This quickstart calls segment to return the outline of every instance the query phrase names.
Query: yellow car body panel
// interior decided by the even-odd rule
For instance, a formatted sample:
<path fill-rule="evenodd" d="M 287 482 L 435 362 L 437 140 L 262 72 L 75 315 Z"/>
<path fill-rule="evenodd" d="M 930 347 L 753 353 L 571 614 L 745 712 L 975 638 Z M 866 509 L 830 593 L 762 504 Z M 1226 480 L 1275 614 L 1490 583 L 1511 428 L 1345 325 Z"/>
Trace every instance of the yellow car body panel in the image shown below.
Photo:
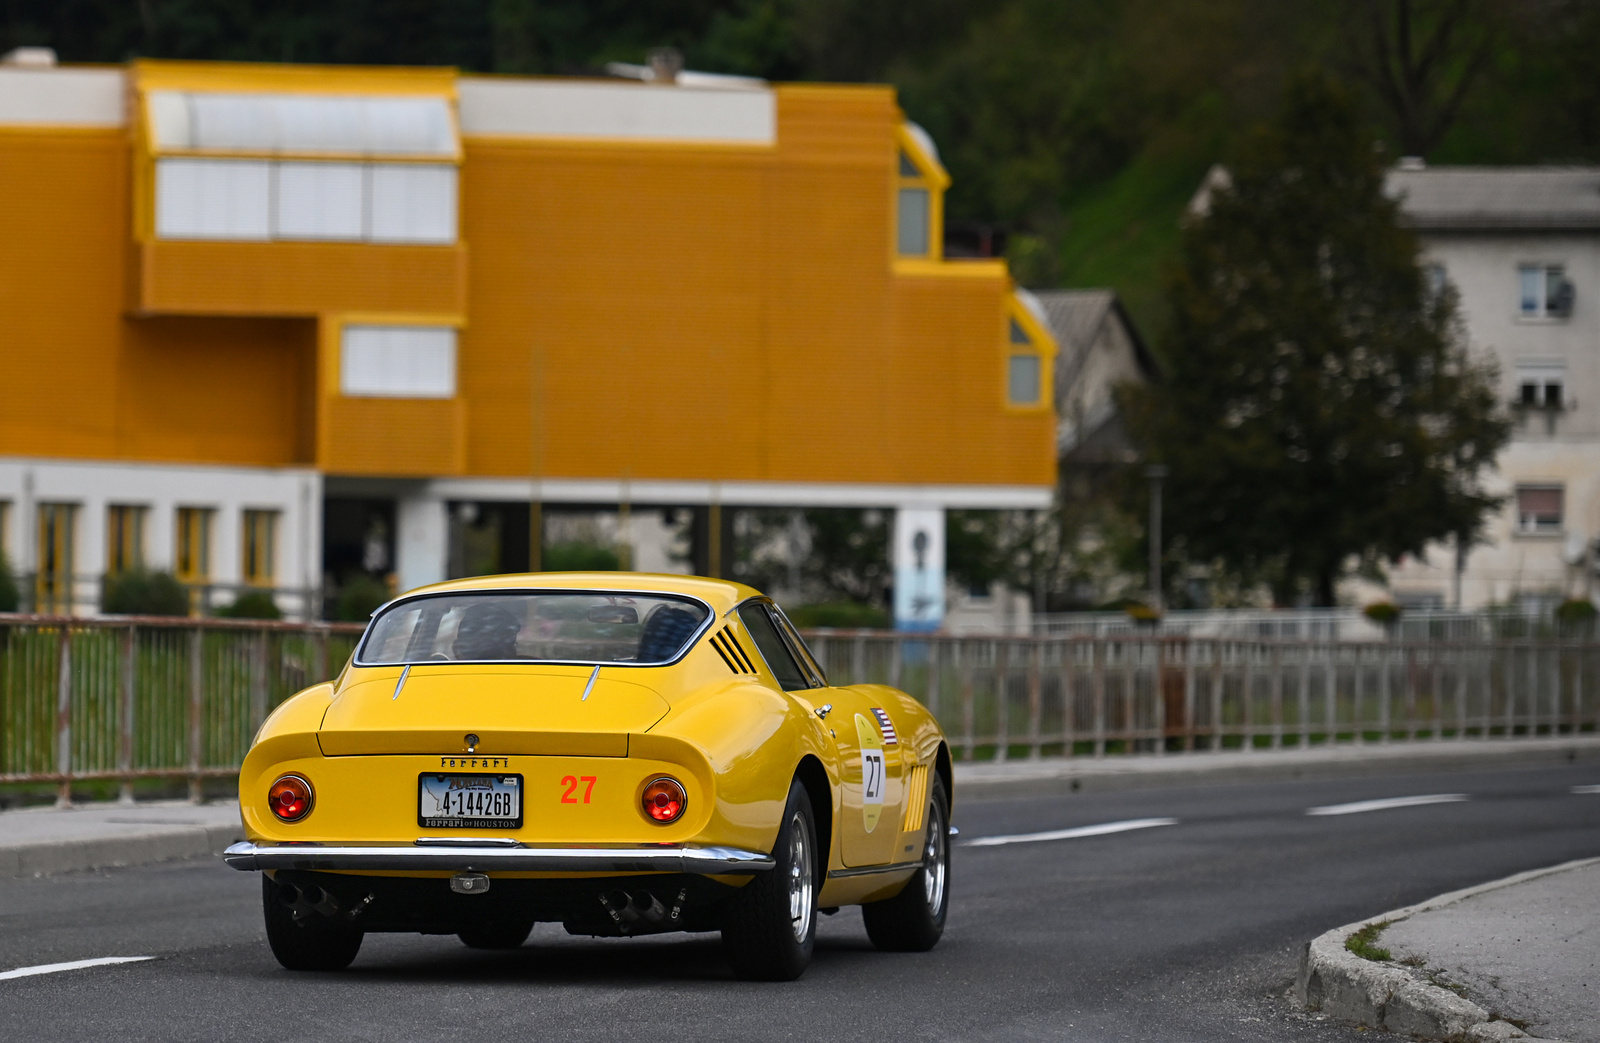
<path fill-rule="evenodd" d="M 688 596 L 703 603 L 710 614 L 686 651 L 666 665 L 414 662 L 410 666 L 361 664 L 360 651 L 335 682 L 313 686 L 282 704 L 263 725 L 242 766 L 239 792 L 247 845 L 261 852 L 305 849 L 304 868 L 354 873 L 339 863 L 318 861 L 317 851 L 352 847 L 412 850 L 415 845 L 493 843 L 521 849 L 731 850 L 762 855 L 772 852 L 792 783 L 805 776 L 827 860 L 817 899 L 823 907 L 890 897 L 912 876 L 923 839 L 930 778 L 941 772 L 949 794 L 948 755 L 938 723 L 914 698 L 895 689 L 871 685 L 783 690 L 741 620 L 738 608 L 761 594 L 740 584 L 689 577 L 604 573 L 492 577 L 452 582 L 414 592 L 401 600 L 455 593 L 565 590 Z M 520 777 L 522 822 L 518 827 L 428 829 L 420 825 L 419 779 L 453 772 Z M 311 810 L 296 822 L 281 821 L 268 806 L 268 789 L 288 773 L 304 777 L 314 790 Z M 682 817 L 666 826 L 647 817 L 641 798 L 646 785 L 665 774 L 681 782 L 687 797 Z M 489 870 L 496 877 L 582 879 L 595 871 Z M 863 747 L 886 771 L 876 795 L 864 790 Z M 363 873 L 426 878 L 450 874 L 445 868 L 372 869 Z M 273 870 L 273 864 L 240 855 L 232 865 Z M 712 879 L 742 885 L 750 875 L 705 873 Z"/>

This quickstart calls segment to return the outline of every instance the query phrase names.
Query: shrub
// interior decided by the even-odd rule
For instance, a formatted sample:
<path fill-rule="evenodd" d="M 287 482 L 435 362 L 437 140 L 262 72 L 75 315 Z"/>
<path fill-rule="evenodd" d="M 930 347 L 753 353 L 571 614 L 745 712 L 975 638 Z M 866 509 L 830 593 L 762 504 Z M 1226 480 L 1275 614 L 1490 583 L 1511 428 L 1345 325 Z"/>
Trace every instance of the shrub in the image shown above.
<path fill-rule="evenodd" d="M 621 559 L 616 549 L 611 547 L 579 542 L 554 543 L 542 550 L 542 568 L 546 571 L 616 571 L 621 569 Z"/>
<path fill-rule="evenodd" d="M 341 621 L 366 622 L 374 611 L 389 600 L 391 596 L 388 589 L 383 583 L 361 572 L 349 578 L 340 590 L 335 609 L 335 618 Z"/>
<path fill-rule="evenodd" d="M 786 613 L 797 627 L 827 627 L 851 629 L 887 629 L 890 625 L 889 615 L 883 608 L 856 602 L 837 602 L 799 606 Z"/>
<path fill-rule="evenodd" d="M 1557 622 L 1564 625 L 1582 625 L 1591 624 L 1600 612 L 1592 602 L 1585 598 L 1577 598 L 1564 601 L 1554 609 L 1554 617 Z"/>
<path fill-rule="evenodd" d="M 1160 621 L 1161 615 L 1154 607 L 1138 602 L 1132 602 L 1124 606 L 1125 613 L 1136 623 L 1148 625 L 1152 625 Z"/>
<path fill-rule="evenodd" d="M 271 592 L 266 590 L 250 590 L 239 595 L 232 604 L 218 609 L 215 614 L 220 617 L 229 618 L 276 620 L 282 618 L 282 614 Z"/>
<path fill-rule="evenodd" d="M 1403 610 L 1393 602 L 1381 601 L 1366 605 L 1362 610 L 1363 615 L 1372 622 L 1381 626 L 1388 627 L 1394 625 L 1399 619 Z"/>
<path fill-rule="evenodd" d="M 104 578 L 101 611 L 110 614 L 162 616 L 189 616 L 191 600 L 189 591 L 170 573 L 138 569 L 108 575 Z"/>
<path fill-rule="evenodd" d="M 7 560 L 4 555 L 0 553 L 0 612 L 14 612 L 18 610 L 20 603 L 20 592 Z"/>

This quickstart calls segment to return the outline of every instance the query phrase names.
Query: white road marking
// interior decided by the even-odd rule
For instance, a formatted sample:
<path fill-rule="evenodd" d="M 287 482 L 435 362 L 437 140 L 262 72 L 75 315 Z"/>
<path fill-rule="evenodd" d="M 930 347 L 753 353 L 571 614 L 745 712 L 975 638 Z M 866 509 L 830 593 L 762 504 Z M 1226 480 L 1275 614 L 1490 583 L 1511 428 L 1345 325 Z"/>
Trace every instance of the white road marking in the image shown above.
<path fill-rule="evenodd" d="M 1573 794 L 1584 795 L 1586 794 L 1591 795 L 1600 794 L 1600 785 L 1577 785 L 1572 787 L 1571 791 Z"/>
<path fill-rule="evenodd" d="M 0 972 L 0 980 L 26 977 L 102 966 L 145 961 L 156 959 L 151 956 L 125 956 L 121 957 L 105 957 L 26 967 Z"/>
<path fill-rule="evenodd" d="M 1174 818 L 1147 818 L 1112 822 L 1088 826 L 1026 834 L 988 836 L 967 841 L 961 846 L 972 847 L 982 847 L 999 846 L 1017 843 L 1025 843 L 1083 838 L 1177 824 L 1178 820 Z"/>
<path fill-rule="evenodd" d="M 1416 806 L 1466 801 L 1470 799 L 1469 794 L 1457 793 L 1447 793 L 1378 799 L 1318 807 L 1307 809 L 1306 814 L 1312 816 L 1335 816 Z"/>

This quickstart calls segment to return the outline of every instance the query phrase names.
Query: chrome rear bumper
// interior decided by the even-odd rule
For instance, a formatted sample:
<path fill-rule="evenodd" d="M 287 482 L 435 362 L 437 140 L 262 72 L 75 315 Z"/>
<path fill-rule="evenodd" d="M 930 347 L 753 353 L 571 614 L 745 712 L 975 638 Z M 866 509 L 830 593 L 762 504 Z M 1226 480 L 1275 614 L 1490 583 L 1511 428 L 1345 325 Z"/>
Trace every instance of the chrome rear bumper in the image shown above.
<path fill-rule="evenodd" d="M 379 870 L 589 872 L 617 873 L 666 872 L 708 875 L 749 873 L 773 869 L 775 861 L 767 854 L 726 847 L 544 847 L 523 845 L 515 841 L 485 842 L 424 838 L 411 845 L 258 844 L 240 841 L 227 848 L 222 856 L 229 866 L 241 870 Z"/>

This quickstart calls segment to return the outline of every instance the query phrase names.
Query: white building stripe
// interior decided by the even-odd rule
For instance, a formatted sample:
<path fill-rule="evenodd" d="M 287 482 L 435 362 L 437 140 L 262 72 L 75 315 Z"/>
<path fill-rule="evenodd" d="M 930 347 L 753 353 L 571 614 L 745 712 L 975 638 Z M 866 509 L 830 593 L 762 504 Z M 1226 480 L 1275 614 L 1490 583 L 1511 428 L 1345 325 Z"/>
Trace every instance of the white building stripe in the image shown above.
<path fill-rule="evenodd" d="M 122 957 L 105 957 L 26 967 L 0 972 L 0 980 L 26 977 L 110 965 L 148 961 L 156 958 L 151 956 L 126 956 Z"/>
<path fill-rule="evenodd" d="M 1172 818 L 1148 818 L 1118 821 L 1088 826 L 1026 834 L 989 836 L 966 841 L 962 846 L 971 847 L 988 847 L 1022 843 L 1074 839 L 1098 836 L 1177 824 L 1179 820 Z"/>
<path fill-rule="evenodd" d="M 1416 806 L 1467 801 L 1470 795 L 1459 793 L 1449 793 L 1378 799 L 1310 808 L 1305 813 L 1310 816 L 1335 816 Z"/>

